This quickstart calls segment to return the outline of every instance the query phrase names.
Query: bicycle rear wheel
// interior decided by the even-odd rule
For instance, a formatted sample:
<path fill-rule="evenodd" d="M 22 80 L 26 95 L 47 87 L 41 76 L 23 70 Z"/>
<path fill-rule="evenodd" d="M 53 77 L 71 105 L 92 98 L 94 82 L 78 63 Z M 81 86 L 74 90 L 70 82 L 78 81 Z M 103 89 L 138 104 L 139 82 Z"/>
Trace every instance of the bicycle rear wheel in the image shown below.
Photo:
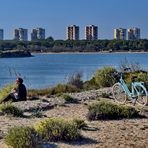
<path fill-rule="evenodd" d="M 121 83 L 117 83 L 113 85 L 112 90 L 113 97 L 115 101 L 121 104 L 124 104 L 126 102 L 127 98 L 126 94 L 121 85 L 119 84 Z"/>
<path fill-rule="evenodd" d="M 144 106 L 146 106 L 148 104 L 148 100 L 147 91 L 145 87 L 140 85 L 136 85 L 138 86 L 135 86 L 135 88 L 138 92 L 137 93 L 137 102 L 136 100 L 137 104 Z"/>

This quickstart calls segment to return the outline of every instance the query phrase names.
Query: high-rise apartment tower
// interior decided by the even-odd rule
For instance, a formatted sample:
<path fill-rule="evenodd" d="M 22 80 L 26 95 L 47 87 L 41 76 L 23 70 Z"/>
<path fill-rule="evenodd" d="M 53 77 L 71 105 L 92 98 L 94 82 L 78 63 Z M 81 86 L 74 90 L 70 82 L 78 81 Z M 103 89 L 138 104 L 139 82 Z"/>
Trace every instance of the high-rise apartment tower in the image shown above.
<path fill-rule="evenodd" d="M 114 29 L 114 39 L 121 40 L 126 40 L 126 29 L 120 28 L 118 29 Z"/>
<path fill-rule="evenodd" d="M 67 39 L 70 40 L 79 40 L 79 26 L 73 25 L 69 26 L 67 28 Z"/>
<path fill-rule="evenodd" d="M 31 34 L 31 38 L 32 42 L 34 40 L 40 40 L 45 39 L 45 29 L 41 28 L 35 28 L 37 29 L 32 29 Z"/>
<path fill-rule="evenodd" d="M 88 40 L 97 40 L 98 38 L 98 27 L 93 25 L 88 25 L 90 26 L 86 26 L 85 29 L 85 39 Z"/>
<path fill-rule="evenodd" d="M 4 30 L 2 29 L 0 29 L 0 40 L 3 40 L 4 36 Z"/>
<path fill-rule="evenodd" d="M 28 30 L 27 29 L 19 28 L 17 29 L 15 29 L 14 32 L 14 39 L 20 41 L 27 41 L 28 39 Z"/>
<path fill-rule="evenodd" d="M 138 28 L 131 28 L 129 29 L 128 30 L 128 40 L 135 40 L 140 39 L 140 29 Z"/>

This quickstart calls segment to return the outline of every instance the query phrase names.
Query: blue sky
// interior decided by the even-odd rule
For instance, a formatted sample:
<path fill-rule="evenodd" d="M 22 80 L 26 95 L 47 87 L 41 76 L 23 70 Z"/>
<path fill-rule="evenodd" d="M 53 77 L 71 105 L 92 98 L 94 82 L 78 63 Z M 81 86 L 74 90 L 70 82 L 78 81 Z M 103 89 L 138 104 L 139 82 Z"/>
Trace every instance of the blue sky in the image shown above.
<path fill-rule="evenodd" d="M 86 25 L 93 24 L 98 26 L 99 33 L 98 34 L 100 39 L 113 39 L 113 29 L 116 28 L 122 27 L 124 28 L 137 27 L 141 28 L 141 34 L 142 38 L 148 38 L 148 0 L 0 0 L 0 28 L 3 28 L 5 33 L 4 38 L 7 39 L 13 39 L 13 29 L 20 27 L 28 29 L 29 35 L 32 28 L 38 27 L 42 27 L 46 29 L 46 37 L 51 36 L 55 39 L 67 39 L 65 34 L 66 30 L 66 26 L 73 24 L 80 26 L 80 38 L 83 39 L 84 37 L 84 28 Z"/>

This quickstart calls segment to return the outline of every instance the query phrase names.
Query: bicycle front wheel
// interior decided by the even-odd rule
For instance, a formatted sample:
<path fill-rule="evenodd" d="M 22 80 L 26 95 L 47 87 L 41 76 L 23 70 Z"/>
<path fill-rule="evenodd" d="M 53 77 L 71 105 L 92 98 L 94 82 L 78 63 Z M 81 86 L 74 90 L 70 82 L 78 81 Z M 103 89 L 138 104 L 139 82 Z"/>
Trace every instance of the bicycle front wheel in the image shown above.
<path fill-rule="evenodd" d="M 121 85 L 119 84 L 121 83 L 117 83 L 113 85 L 112 90 L 113 97 L 115 101 L 121 104 L 124 104 L 126 102 L 127 98 L 126 94 Z"/>
<path fill-rule="evenodd" d="M 137 104 L 144 106 L 146 106 L 148 104 L 148 100 L 147 91 L 145 87 L 140 85 L 139 85 L 135 86 L 135 87 L 137 94 L 137 102 L 136 100 Z"/>

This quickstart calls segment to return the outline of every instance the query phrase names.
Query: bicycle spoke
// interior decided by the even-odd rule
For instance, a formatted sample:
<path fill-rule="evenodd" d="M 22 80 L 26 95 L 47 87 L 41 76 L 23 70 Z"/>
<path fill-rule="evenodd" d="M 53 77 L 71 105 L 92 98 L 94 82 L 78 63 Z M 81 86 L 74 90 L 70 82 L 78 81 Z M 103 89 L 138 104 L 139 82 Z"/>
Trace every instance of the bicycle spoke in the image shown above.
<path fill-rule="evenodd" d="M 135 87 L 137 91 L 137 96 L 138 96 L 137 100 L 137 104 L 144 106 L 147 105 L 148 101 L 147 92 L 145 88 L 142 86 L 138 85 Z"/>
<path fill-rule="evenodd" d="M 116 102 L 123 104 L 126 102 L 126 95 L 123 89 L 120 84 L 116 83 L 113 87 L 112 89 L 113 97 L 114 98 Z"/>

